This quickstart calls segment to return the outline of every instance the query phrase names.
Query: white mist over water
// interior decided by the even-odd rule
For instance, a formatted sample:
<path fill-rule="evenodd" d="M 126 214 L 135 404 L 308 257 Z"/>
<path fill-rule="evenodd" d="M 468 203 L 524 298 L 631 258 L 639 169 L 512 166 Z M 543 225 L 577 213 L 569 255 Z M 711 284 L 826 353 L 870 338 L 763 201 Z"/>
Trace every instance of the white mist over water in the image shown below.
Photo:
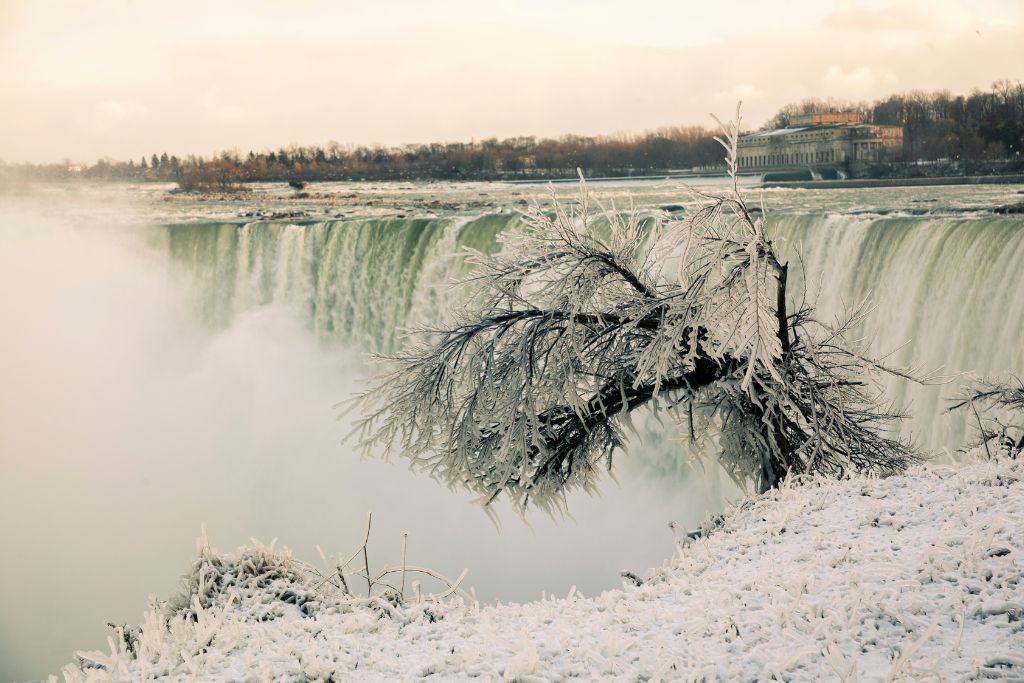
<path fill-rule="evenodd" d="M 190 563 L 201 523 L 208 523 L 214 544 L 227 550 L 254 537 L 269 541 L 276 536 L 306 559 L 315 560 L 317 543 L 330 552 L 348 551 L 360 542 L 367 510 L 374 510 L 371 563 L 397 562 L 400 530 L 409 529 L 409 559 L 452 576 L 469 567 L 468 581 L 482 599 L 526 600 L 547 592 L 565 593 L 573 584 L 587 594 L 616 585 L 620 568 L 640 570 L 666 559 L 673 548 L 669 519 L 691 526 L 721 502 L 699 481 L 652 483 L 627 456 L 619 459 L 620 488 L 607 481 L 601 498 L 574 497 L 570 505 L 577 522 L 532 518 L 533 532 L 506 511 L 500 533 L 464 494 L 453 493 L 402 466 L 361 459 L 340 441 L 347 427 L 335 421 L 334 403 L 350 396 L 364 371 L 360 355 L 312 336 L 305 311 L 284 304 L 252 305 L 213 329 L 195 315 L 195 272 L 183 272 L 139 230 L 86 227 L 33 212 L 1 212 L 0 217 L 0 445 L 0 530 L 6 543 L 0 569 L 0 680 L 40 678 L 71 658 L 74 650 L 101 647 L 108 632 L 104 622 L 137 623 L 150 593 L 166 598 Z"/>

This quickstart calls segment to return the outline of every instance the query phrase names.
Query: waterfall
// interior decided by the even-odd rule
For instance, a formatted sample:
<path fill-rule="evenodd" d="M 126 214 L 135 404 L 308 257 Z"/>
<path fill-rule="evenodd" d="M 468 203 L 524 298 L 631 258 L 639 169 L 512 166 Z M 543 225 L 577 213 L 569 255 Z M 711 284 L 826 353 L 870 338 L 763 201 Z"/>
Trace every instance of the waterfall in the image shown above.
<path fill-rule="evenodd" d="M 505 213 L 472 218 L 415 219 L 375 219 L 321 222 L 304 225 L 257 221 L 243 225 L 194 223 L 166 227 L 166 238 L 173 260 L 185 265 L 199 283 L 202 296 L 196 307 L 205 321 L 216 326 L 226 325 L 237 315 L 258 305 L 284 304 L 305 312 L 314 333 L 323 339 L 342 342 L 366 350 L 391 351 L 401 346 L 400 336 L 405 328 L 436 320 L 439 312 L 446 310 L 451 281 L 466 273 L 463 249 L 494 250 L 497 235 L 519 220 L 517 214 Z"/>
<path fill-rule="evenodd" d="M 973 376 L 998 378 L 1024 373 L 1024 347 L 1020 337 L 1024 324 L 1024 280 L 1018 276 L 1024 269 L 1024 226 L 1013 218 L 980 213 L 952 215 L 792 215 L 775 217 L 771 224 L 780 252 L 795 264 L 800 253 L 808 280 L 807 295 L 822 319 L 833 318 L 860 302 L 868 301 L 872 307 L 858 333 L 870 354 L 876 357 L 891 353 L 886 363 L 949 376 L 949 384 L 923 387 L 891 376 L 886 383 L 888 397 L 907 408 L 912 417 L 905 426 L 924 450 L 953 452 L 965 442 L 967 415 L 945 415 L 948 400 Z M 802 296 L 802 282 L 798 279 L 790 293 L 793 297 Z"/>
<path fill-rule="evenodd" d="M 820 319 L 830 319 L 856 303 L 869 300 L 873 306 L 861 330 L 868 353 L 879 355 L 896 351 L 886 362 L 956 377 L 947 385 L 921 387 L 893 377 L 886 381 L 889 398 L 907 407 L 913 418 L 905 425 L 923 449 L 953 452 L 965 442 L 965 415 L 944 415 L 946 402 L 966 380 L 960 373 L 997 378 L 1024 373 L 1024 345 L 1019 341 L 1024 319 L 1024 232 L 1019 218 L 982 213 L 905 215 L 784 213 L 771 215 L 769 225 L 780 251 L 795 267 L 790 292 L 795 297 L 804 294 L 799 262 L 806 267 L 808 300 L 816 305 Z M 171 254 L 202 283 L 203 299 L 196 304 L 207 321 L 221 326 L 246 309 L 270 303 L 286 304 L 304 312 L 316 336 L 367 350 L 392 351 L 402 346 L 402 330 L 436 320 L 451 302 L 449 282 L 467 272 L 459 251 L 466 246 L 485 251 L 495 248 L 497 235 L 518 222 L 515 213 L 503 213 L 471 218 L 345 220 L 298 225 L 272 222 L 173 225 L 165 229 Z"/>

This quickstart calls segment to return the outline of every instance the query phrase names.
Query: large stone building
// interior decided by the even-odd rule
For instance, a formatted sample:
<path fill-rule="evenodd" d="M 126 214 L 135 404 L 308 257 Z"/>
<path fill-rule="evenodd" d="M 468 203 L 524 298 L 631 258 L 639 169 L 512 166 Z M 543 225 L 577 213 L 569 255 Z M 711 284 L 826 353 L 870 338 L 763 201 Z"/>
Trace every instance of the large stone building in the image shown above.
<path fill-rule="evenodd" d="M 822 113 L 793 117 L 786 128 L 752 133 L 741 136 L 738 142 L 739 165 L 741 170 L 759 170 L 805 168 L 820 166 L 834 167 L 852 162 L 879 162 L 893 159 L 901 155 L 903 144 L 903 129 L 899 126 L 876 125 L 862 123 L 858 114 L 854 112 Z"/>

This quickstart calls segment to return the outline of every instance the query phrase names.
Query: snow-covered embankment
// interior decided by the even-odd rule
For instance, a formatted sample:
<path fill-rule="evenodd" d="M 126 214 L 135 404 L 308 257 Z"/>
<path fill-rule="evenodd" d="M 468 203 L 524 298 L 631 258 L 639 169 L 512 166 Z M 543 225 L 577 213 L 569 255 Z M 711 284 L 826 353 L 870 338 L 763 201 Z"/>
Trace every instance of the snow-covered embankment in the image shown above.
<path fill-rule="evenodd" d="M 181 680 L 313 680 L 455 678 L 558 680 L 568 677 L 644 680 L 656 677 L 692 680 L 899 680 L 1024 679 L 1024 461 L 1004 460 L 951 467 L 927 466 L 887 480 L 808 481 L 741 504 L 709 536 L 686 545 L 663 567 L 649 572 L 641 584 L 587 598 L 577 594 L 520 605 L 478 605 L 387 600 L 354 601 L 323 590 L 323 580 L 286 556 L 265 550 L 243 552 L 240 563 L 209 554 L 200 562 L 205 578 L 195 578 L 193 605 L 168 623 L 159 607 L 151 611 L 141 629 L 111 640 L 111 653 L 85 653 L 62 673 L 71 682 L 166 676 Z"/>

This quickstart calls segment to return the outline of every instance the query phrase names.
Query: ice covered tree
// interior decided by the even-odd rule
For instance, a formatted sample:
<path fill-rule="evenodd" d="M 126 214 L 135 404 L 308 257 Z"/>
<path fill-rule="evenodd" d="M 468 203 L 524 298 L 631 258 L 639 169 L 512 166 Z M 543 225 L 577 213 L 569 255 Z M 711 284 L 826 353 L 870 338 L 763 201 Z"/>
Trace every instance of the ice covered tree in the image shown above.
<path fill-rule="evenodd" d="M 737 121 L 723 126 L 722 140 L 733 183 L 724 195 L 699 194 L 685 217 L 600 206 L 583 182 L 577 203 L 527 211 L 523 229 L 501 236 L 501 248 L 494 254 L 474 253 L 467 303 L 450 326 L 421 333 L 418 345 L 390 360 L 393 368 L 360 398 L 364 412 L 356 432 L 365 448 L 400 454 L 445 484 L 472 489 L 486 505 L 504 493 L 520 511 L 531 505 L 548 510 L 563 508 L 566 490 L 591 489 L 624 441 L 632 413 L 646 407 L 681 424 L 693 451 L 715 449 L 729 475 L 767 491 L 788 474 L 870 472 L 885 475 L 898 472 L 915 459 L 907 444 L 886 434 L 898 414 L 881 402 L 872 378 L 882 367 L 845 346 L 843 333 L 858 317 L 831 325 L 818 322 L 806 304 L 787 310 L 787 271 L 765 233 L 764 219 L 748 209 L 736 182 Z"/>
<path fill-rule="evenodd" d="M 1005 455 L 1012 458 L 1018 458 L 1024 451 L 1024 382 L 1017 377 L 1004 382 L 982 381 L 967 389 L 963 393 L 951 406 L 950 411 L 969 411 L 976 421 L 978 434 L 976 441 L 969 443 L 968 448 L 982 448 L 990 458 L 996 455 Z"/>

